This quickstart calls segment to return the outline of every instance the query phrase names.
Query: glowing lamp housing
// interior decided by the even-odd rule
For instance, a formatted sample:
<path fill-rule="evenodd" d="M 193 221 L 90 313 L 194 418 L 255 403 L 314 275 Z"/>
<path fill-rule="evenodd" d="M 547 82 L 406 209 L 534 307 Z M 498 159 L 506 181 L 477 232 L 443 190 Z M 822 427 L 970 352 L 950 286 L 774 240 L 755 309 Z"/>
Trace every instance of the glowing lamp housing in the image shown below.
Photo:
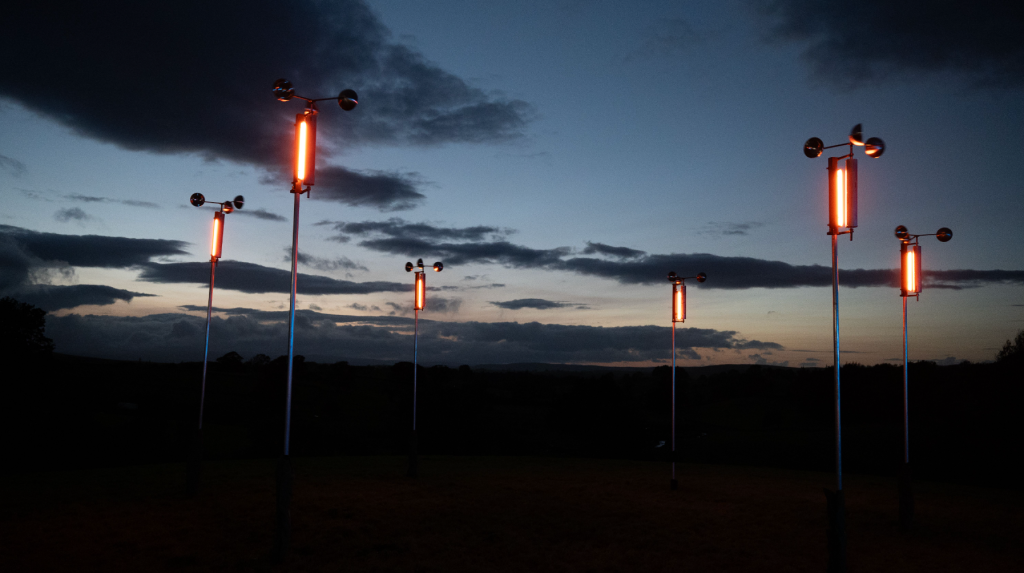
<path fill-rule="evenodd" d="M 417 272 L 415 276 L 415 290 L 414 307 L 416 311 L 423 310 L 425 301 L 425 273 Z"/>
<path fill-rule="evenodd" d="M 914 296 L 920 293 L 921 289 L 921 247 L 918 245 L 912 245 L 906 242 L 901 245 L 901 296 Z"/>
<path fill-rule="evenodd" d="M 222 255 L 222 247 L 225 216 L 225 212 L 215 212 L 212 232 L 211 255 L 211 260 L 215 261 L 220 259 Z"/>
<path fill-rule="evenodd" d="M 829 226 L 832 231 L 841 228 L 854 228 L 858 226 L 857 213 L 857 192 L 858 188 L 857 167 L 857 160 L 851 157 L 846 159 L 844 166 L 840 166 L 839 158 L 829 158 L 828 172 L 829 176 Z"/>
<path fill-rule="evenodd" d="M 671 305 L 672 311 L 672 322 L 684 322 L 686 317 L 686 285 L 680 281 L 673 284 L 672 299 Z"/>
<path fill-rule="evenodd" d="M 305 185 L 310 186 L 315 183 L 316 122 L 316 113 L 301 113 L 296 116 L 294 176 L 294 181 L 297 186 Z"/>

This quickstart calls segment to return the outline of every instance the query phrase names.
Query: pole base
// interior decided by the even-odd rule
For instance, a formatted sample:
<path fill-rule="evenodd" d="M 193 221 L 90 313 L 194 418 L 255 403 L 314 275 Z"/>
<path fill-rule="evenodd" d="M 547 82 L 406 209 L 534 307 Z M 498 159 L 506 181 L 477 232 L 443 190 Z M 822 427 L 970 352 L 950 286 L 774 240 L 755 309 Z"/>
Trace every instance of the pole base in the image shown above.
<path fill-rule="evenodd" d="M 899 502 L 899 519 L 901 527 L 908 530 L 912 525 L 915 506 L 912 488 L 912 477 L 911 468 L 909 463 L 904 463 L 900 470 L 898 478 Z"/>
<path fill-rule="evenodd" d="M 271 558 L 274 563 L 282 563 L 287 559 L 290 540 L 290 505 L 292 494 L 292 484 L 293 478 L 290 458 L 286 455 L 281 458 L 277 467 L 276 510 L 274 543 Z"/>
<path fill-rule="evenodd" d="M 828 526 L 827 530 L 828 558 L 827 572 L 832 573 L 847 573 L 846 518 L 846 512 L 844 495 L 842 490 L 834 492 L 827 489 L 823 489 L 827 499 L 827 510 Z"/>
<path fill-rule="evenodd" d="M 203 436 L 202 429 L 200 428 L 194 433 L 186 468 L 186 496 L 190 498 L 194 497 L 199 493 L 202 469 L 203 449 Z"/>
<path fill-rule="evenodd" d="M 679 489 L 678 488 L 678 480 L 674 478 L 670 479 L 670 490 L 674 491 Z"/>

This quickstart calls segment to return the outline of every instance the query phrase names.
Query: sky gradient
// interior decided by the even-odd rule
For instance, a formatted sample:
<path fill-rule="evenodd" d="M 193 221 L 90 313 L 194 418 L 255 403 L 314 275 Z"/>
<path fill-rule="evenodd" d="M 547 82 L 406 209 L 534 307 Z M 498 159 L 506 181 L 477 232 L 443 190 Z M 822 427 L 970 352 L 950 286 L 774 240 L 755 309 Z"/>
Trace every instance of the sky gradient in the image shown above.
<path fill-rule="evenodd" d="M 421 314 L 420 361 L 450 365 L 537 362 L 648 365 L 670 361 L 668 272 L 709 274 L 707 283 L 690 285 L 688 316 L 677 338 L 680 364 L 762 363 L 801 366 L 831 365 L 832 328 L 825 157 L 807 160 L 800 147 L 811 136 L 842 144 L 855 123 L 888 144 L 882 159 L 860 153 L 860 224 L 853 239 L 839 242 L 842 360 L 875 364 L 902 360 L 897 224 L 921 234 L 950 226 L 955 236 L 948 244 L 922 237 L 925 291 L 909 304 L 910 358 L 946 362 L 989 360 L 1024 324 L 1024 263 L 1018 229 L 1024 218 L 1021 147 L 1014 141 L 1024 124 L 1024 14 L 1003 2 L 938 3 L 924 16 L 913 2 L 864 2 L 842 7 L 800 1 L 640 2 L 628 10 L 613 2 L 343 1 L 329 2 L 106 3 L 88 8 L 54 4 L 48 36 L 22 25 L 34 12 L 20 6 L 0 22 L 4 57 L 0 85 L 0 293 L 48 309 L 47 331 L 60 352 L 115 358 L 172 361 L 201 360 L 209 271 L 207 250 L 213 210 L 187 204 L 193 191 L 217 202 L 244 194 L 246 207 L 227 216 L 224 255 L 217 272 L 211 354 L 285 354 L 293 197 L 288 193 L 294 116 L 302 104 L 276 102 L 269 87 L 277 77 L 290 78 L 300 96 L 329 97 L 348 87 L 359 92 L 359 107 L 346 114 L 330 101 L 320 106 L 316 184 L 300 215 L 297 353 L 316 361 L 389 362 L 412 359 L 412 277 L 402 268 L 407 260 L 444 261 L 445 271 L 429 275 L 427 307 Z"/>

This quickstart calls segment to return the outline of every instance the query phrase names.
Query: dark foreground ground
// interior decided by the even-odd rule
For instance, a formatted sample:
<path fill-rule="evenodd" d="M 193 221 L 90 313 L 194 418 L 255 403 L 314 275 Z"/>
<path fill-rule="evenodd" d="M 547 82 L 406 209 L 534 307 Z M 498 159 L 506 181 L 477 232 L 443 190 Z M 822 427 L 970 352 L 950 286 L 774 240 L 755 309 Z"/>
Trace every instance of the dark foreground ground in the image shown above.
<path fill-rule="evenodd" d="M 418 479 L 404 477 L 404 457 L 306 457 L 295 460 L 292 553 L 285 566 L 272 566 L 268 558 L 272 534 L 274 460 L 209 461 L 205 466 L 204 489 L 196 500 L 183 497 L 184 465 L 174 464 L 16 474 L 0 477 L 0 562 L 4 571 L 347 571 L 824 571 L 826 563 L 824 487 L 835 487 L 833 474 L 779 469 L 689 464 L 679 465 L 680 490 L 669 492 L 666 462 L 526 457 L 423 457 Z M 1024 571 L 1024 494 L 1015 491 L 926 482 L 916 484 L 917 524 L 907 533 L 898 528 L 895 478 L 848 474 L 846 484 L 851 572 Z"/>

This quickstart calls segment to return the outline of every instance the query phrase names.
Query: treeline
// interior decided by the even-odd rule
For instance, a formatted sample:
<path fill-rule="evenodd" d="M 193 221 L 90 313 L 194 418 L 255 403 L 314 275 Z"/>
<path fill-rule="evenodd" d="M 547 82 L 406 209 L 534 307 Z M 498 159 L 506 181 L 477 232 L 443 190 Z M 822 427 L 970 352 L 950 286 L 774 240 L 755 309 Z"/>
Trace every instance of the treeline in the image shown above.
<path fill-rule="evenodd" d="M 670 367 L 624 372 L 507 372 L 438 366 L 419 370 L 418 428 L 421 454 L 586 456 L 668 461 L 670 445 Z M 166 364 L 99 360 L 55 355 L 5 383 L 2 422 L 15 468 L 25 471 L 184 460 L 198 417 L 201 363 Z M 834 398 L 831 368 L 785 368 L 742 366 L 718 374 L 689 376 L 684 368 L 677 371 L 677 448 L 680 460 L 833 471 L 835 457 Z M 927 362 L 912 363 L 910 368 L 911 460 L 920 479 L 1012 486 L 1017 447 L 1024 434 L 1015 414 L 1023 397 L 1020 361 L 942 366 Z M 293 394 L 292 453 L 297 456 L 403 454 L 407 451 L 412 415 L 412 363 L 385 366 L 307 363 L 297 356 Z M 283 434 L 286 361 L 261 356 L 247 362 L 230 355 L 209 365 L 204 429 L 207 458 L 273 457 L 280 454 Z M 847 364 L 842 373 L 844 471 L 891 474 L 903 460 L 902 367 Z"/>

